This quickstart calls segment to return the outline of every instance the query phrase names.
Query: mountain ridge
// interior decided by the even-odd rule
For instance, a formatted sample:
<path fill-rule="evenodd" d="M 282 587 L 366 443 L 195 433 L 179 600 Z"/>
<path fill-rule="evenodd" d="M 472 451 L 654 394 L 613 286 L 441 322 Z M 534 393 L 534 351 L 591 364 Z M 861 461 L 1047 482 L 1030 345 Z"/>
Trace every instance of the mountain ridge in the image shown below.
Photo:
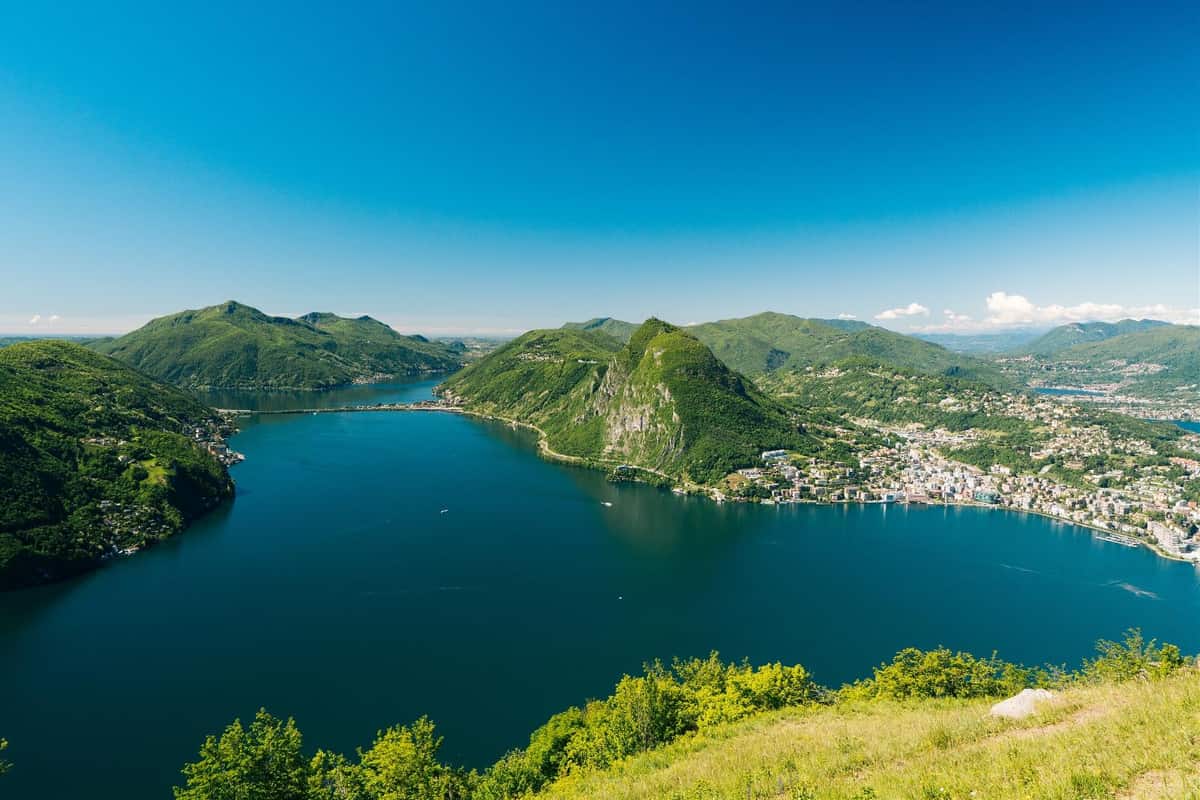
<path fill-rule="evenodd" d="M 760 451 L 780 447 L 804 448 L 814 443 L 782 406 L 762 393 L 752 382 L 726 367 L 706 346 L 684 329 L 653 318 L 640 325 L 624 346 L 611 336 L 594 330 L 562 329 L 531 331 L 450 378 L 441 388 L 443 395 L 477 412 L 512 418 L 538 426 L 555 452 L 603 463 L 625 462 L 686 481 L 712 483 L 739 467 L 757 462 Z"/>
<path fill-rule="evenodd" d="M 115 339 L 93 343 L 94 349 L 123 361 L 158 379 L 193 388 L 320 389 L 392 375 L 447 371 L 461 365 L 461 352 L 421 337 L 404 336 L 369 315 L 351 319 L 326 312 L 312 312 L 296 319 L 268 315 L 255 308 L 232 300 L 215 306 L 179 312 L 152 320 L 140 329 Z"/>
<path fill-rule="evenodd" d="M 1152 319 L 1138 319 L 1127 318 L 1114 323 L 1100 321 L 1068 323 L 1054 328 L 1030 342 L 1015 348 L 1012 352 L 1025 355 L 1054 356 L 1069 348 L 1083 344 L 1099 342 L 1130 333 L 1135 333 L 1170 325 L 1170 323 Z"/>
<path fill-rule="evenodd" d="M 141 548 L 176 532 L 234 493 L 227 470 L 208 448 L 222 443 L 215 413 L 173 386 L 164 385 L 111 358 L 62 340 L 41 340 L 0 348 L 0 588 L 17 588 L 66 577 L 88 570 L 116 552 Z"/>

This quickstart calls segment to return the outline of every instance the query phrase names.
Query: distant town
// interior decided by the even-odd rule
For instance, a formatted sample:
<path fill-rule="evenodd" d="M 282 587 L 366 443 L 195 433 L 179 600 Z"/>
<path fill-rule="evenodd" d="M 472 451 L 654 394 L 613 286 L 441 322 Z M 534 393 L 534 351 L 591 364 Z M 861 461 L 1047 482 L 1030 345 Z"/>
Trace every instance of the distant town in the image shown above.
<path fill-rule="evenodd" d="M 781 449 L 762 452 L 762 466 L 743 469 L 721 489 L 710 490 L 717 500 L 744 499 L 770 503 L 811 502 L 859 502 L 972 505 L 1032 512 L 1096 529 L 1103 539 L 1130 546 L 1148 545 L 1164 556 L 1200 564 L 1200 505 L 1185 498 L 1185 484 L 1200 480 L 1200 435 L 1187 435 L 1181 443 L 1197 457 L 1171 457 L 1169 468 L 1161 465 L 1086 473 L 1083 487 L 1056 481 L 1048 474 L 1055 462 L 1077 470 L 1085 468 L 1089 458 L 1104 454 L 1154 455 L 1152 445 L 1136 438 L 1116 436 L 1100 425 L 1073 425 L 1079 409 L 1072 402 L 1019 395 L 994 395 L 988 412 L 1011 416 L 1046 427 L 1052 438 L 1031 457 L 1045 463 L 1032 474 L 1019 474 L 1009 467 L 995 464 L 986 469 L 956 461 L 945 453 L 979 441 L 983 434 L 974 430 L 953 432 L 916 423 L 888 426 L 864 418 L 854 421 L 888 441 L 861 456 L 857 466 L 796 457 Z"/>

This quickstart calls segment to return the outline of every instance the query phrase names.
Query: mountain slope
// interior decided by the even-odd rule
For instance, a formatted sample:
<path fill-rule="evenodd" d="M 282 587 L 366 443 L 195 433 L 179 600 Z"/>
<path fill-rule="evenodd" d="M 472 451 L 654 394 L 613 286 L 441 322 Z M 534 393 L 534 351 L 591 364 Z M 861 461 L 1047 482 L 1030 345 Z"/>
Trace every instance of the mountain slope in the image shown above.
<path fill-rule="evenodd" d="M 158 383 L 124 365 L 71 342 L 42 340 L 0 348 L 0 588 L 11 588 L 50 580 L 88 569 L 116 550 L 135 549 L 174 533 L 233 493 L 233 488 L 226 469 L 196 441 L 198 430 L 202 440 L 220 441 L 213 412 L 178 390 Z"/>
<path fill-rule="evenodd" d="M 1200 392 L 1200 326 L 1162 325 L 1145 330 L 1120 335 L 1100 341 L 1076 345 L 1060 351 L 1052 359 L 1063 362 L 1078 362 L 1089 368 L 1110 370 L 1130 381 L 1135 391 L 1161 390 L 1169 391 L 1185 387 Z"/>
<path fill-rule="evenodd" d="M 461 356 L 446 346 L 417 337 L 402 336 L 384 324 L 370 318 L 346 319 L 331 314 L 313 313 L 299 319 L 269 316 L 251 307 L 231 301 L 220 305 L 158 318 L 139 329 L 114 340 L 95 343 L 94 349 L 130 364 L 156 378 L 189 387 L 262 388 L 325 388 L 384 375 L 448 370 L 459 366 Z"/>
<path fill-rule="evenodd" d="M 594 318 L 582 323 L 566 323 L 561 327 L 568 329 L 591 331 L 596 331 L 607 334 L 622 342 L 628 342 L 639 326 L 635 323 L 628 322 L 608 317 Z"/>
<path fill-rule="evenodd" d="M 559 453 L 611 464 L 625 462 L 676 478 L 711 484 L 736 468 L 756 463 L 762 449 L 813 447 L 814 442 L 782 407 L 722 363 L 690 333 L 653 318 L 640 326 L 623 348 L 608 334 L 570 329 L 529 332 L 451 378 L 442 387 L 443 394 L 472 410 L 534 424 L 542 431 L 550 448 Z"/>
<path fill-rule="evenodd" d="M 612 800 L 648 800 L 662 798 L 838 798 L 844 800 L 910 798 L 996 800 L 1124 797 L 1128 800 L 1177 800 L 1200 797 L 1200 762 L 1194 749 L 1178 742 L 1200 738 L 1200 717 L 1192 711 L 1200 702 L 1200 673 L 1189 668 L 1166 680 L 1072 687 L 1043 705 L 1033 717 L 1014 722 L 987 716 L 994 699 L 965 700 L 941 699 L 794 709 L 763 715 L 630 758 L 611 769 L 568 776 L 536 796 L 550 800 L 601 798 Z"/>
<path fill-rule="evenodd" d="M 848 358 L 865 357 L 883 363 L 919 372 L 979 380 L 998 386 L 1006 386 L 1011 382 L 997 369 L 985 361 L 949 351 L 938 345 L 856 321 L 805 319 L 773 312 L 766 312 L 749 317 L 717 321 L 689 327 L 689 331 L 713 350 L 714 354 L 733 369 L 753 377 L 782 369 L 792 370 L 834 363 Z"/>
<path fill-rule="evenodd" d="M 1149 319 L 1141 320 L 1125 319 L 1116 323 L 1098 322 L 1072 323 L 1055 328 L 1034 340 L 1016 349 L 1017 353 L 1044 356 L 1055 356 L 1067 349 L 1078 345 L 1102 341 L 1126 334 L 1142 332 L 1169 325 L 1169 323 Z"/>

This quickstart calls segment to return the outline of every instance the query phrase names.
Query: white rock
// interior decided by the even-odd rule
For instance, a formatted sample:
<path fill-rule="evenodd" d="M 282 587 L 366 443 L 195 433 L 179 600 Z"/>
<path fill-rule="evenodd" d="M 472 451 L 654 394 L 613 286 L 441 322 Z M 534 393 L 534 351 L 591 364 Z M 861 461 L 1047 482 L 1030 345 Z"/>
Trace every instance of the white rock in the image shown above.
<path fill-rule="evenodd" d="M 1054 693 L 1045 689 L 1024 689 L 1017 695 L 995 704 L 990 709 L 990 715 L 1012 719 L 1022 719 L 1034 713 L 1038 704 L 1053 697 Z"/>

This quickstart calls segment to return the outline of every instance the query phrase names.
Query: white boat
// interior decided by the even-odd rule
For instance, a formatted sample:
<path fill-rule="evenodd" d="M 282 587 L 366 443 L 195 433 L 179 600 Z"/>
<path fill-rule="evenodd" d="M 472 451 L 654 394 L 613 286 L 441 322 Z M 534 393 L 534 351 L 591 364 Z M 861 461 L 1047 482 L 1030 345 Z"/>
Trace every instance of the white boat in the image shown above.
<path fill-rule="evenodd" d="M 612 507 L 614 503 L 607 501 L 602 501 L 602 505 L 606 507 Z"/>

